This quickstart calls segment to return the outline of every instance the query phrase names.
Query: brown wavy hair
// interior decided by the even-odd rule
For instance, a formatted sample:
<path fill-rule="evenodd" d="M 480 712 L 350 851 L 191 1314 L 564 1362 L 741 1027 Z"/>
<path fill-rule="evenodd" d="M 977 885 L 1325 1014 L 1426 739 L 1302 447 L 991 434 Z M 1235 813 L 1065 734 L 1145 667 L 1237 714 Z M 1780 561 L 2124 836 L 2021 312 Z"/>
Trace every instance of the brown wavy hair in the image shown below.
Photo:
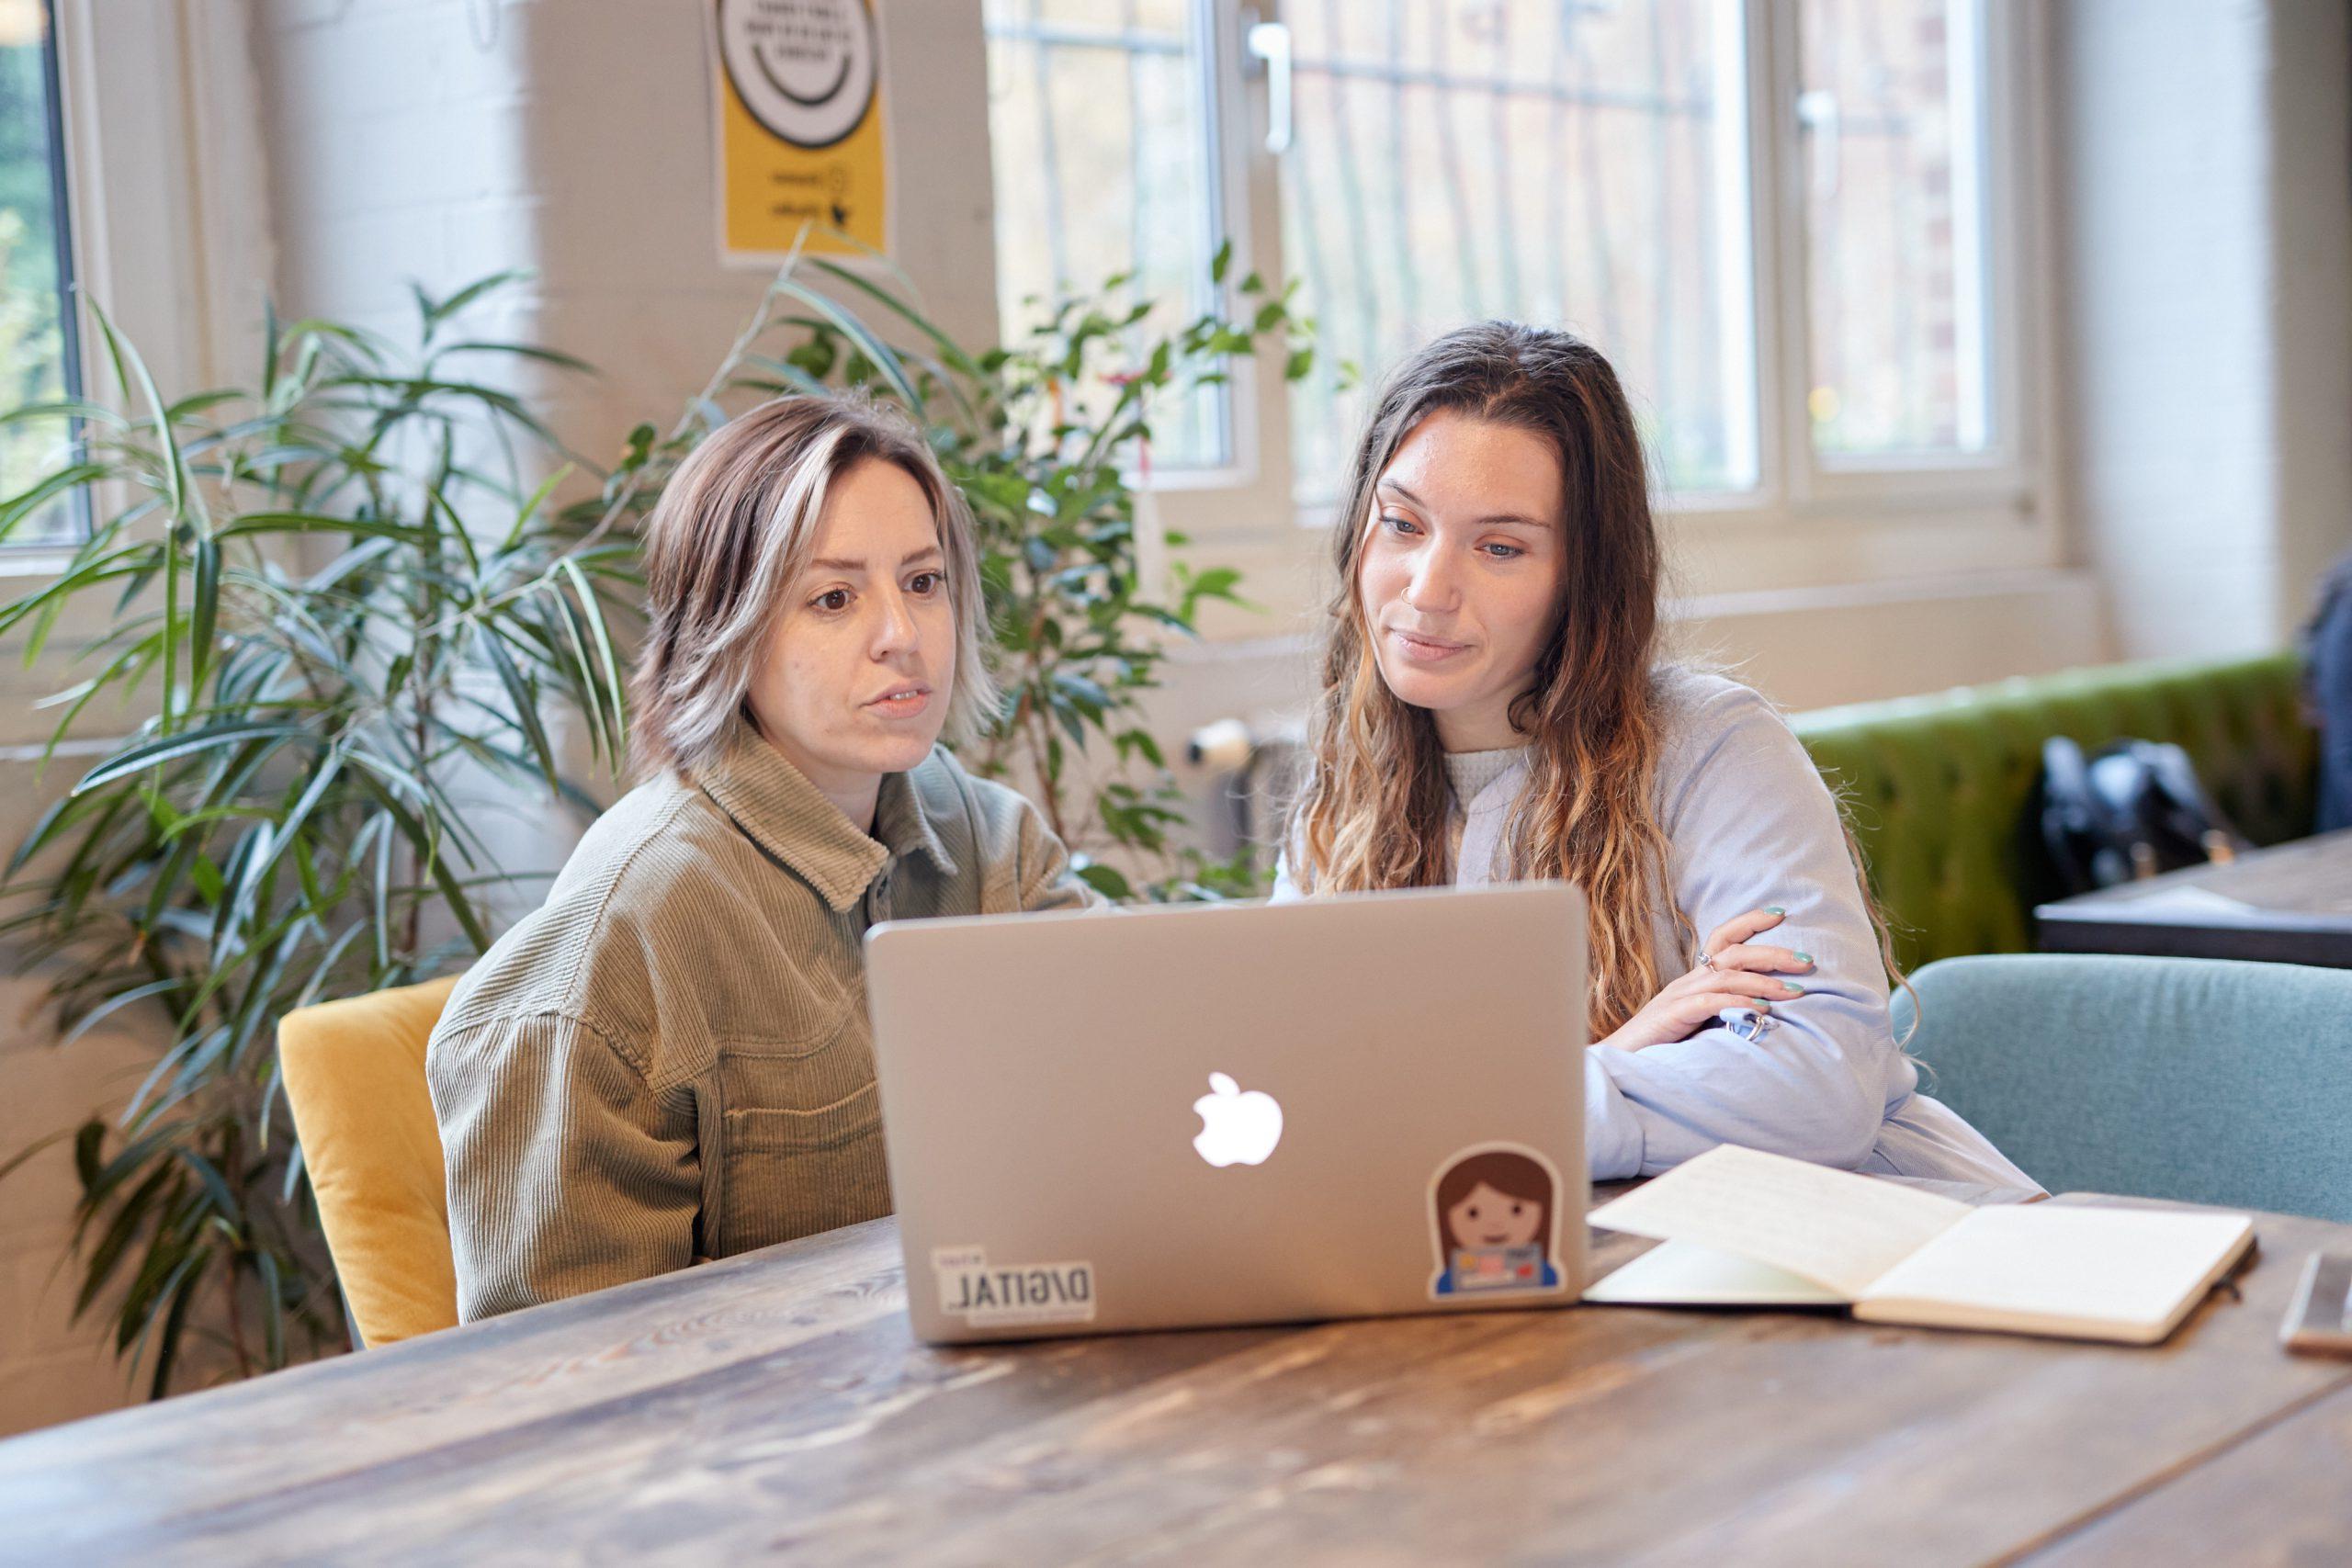
<path fill-rule="evenodd" d="M 1389 376 L 1360 438 L 1332 539 L 1337 575 L 1310 740 L 1312 769 L 1292 815 L 1293 877 L 1304 893 L 1359 892 L 1446 883 L 1448 777 L 1432 715 L 1396 698 L 1379 673 L 1359 593 L 1358 573 L 1376 484 L 1409 433 L 1427 416 L 1446 410 L 1524 429 L 1549 443 L 1560 458 L 1566 551 L 1554 621 L 1529 688 L 1508 710 L 1514 728 L 1530 739 L 1529 776 L 1505 829 L 1513 879 L 1560 879 L 1577 885 L 1588 897 L 1590 1032 L 1596 1040 L 1619 1028 L 1656 995 L 1662 982 L 1652 943 L 1652 915 L 1663 906 L 1695 956 L 1699 933 L 1666 891 L 1667 840 L 1656 815 L 1656 781 L 1663 732 L 1657 694 L 1660 555 L 1639 434 L 1616 374 L 1603 355 L 1570 333 L 1490 321 L 1446 333 L 1408 359 Z M 1886 930 L 1873 904 L 1870 909 L 1886 955 Z"/>

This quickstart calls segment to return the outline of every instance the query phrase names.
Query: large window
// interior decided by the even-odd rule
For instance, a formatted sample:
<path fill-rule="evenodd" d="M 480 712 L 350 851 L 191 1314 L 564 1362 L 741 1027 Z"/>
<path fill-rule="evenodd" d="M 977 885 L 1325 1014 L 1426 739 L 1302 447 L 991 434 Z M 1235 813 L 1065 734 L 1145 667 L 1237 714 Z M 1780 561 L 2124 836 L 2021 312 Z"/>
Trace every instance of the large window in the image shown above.
<path fill-rule="evenodd" d="M 40 0 L 0 0 L 0 411 L 13 411 L 76 395 L 77 378 L 72 313 L 66 305 L 71 278 L 64 206 L 55 52 L 48 5 Z M 63 419 L 41 419 L 0 425 L 0 499 L 22 495 L 57 468 L 69 430 Z M 71 504 L 59 502 L 17 525 L 4 543 L 9 546 L 51 546 L 72 540 L 81 523 Z"/>
<path fill-rule="evenodd" d="M 998 170 L 1031 171 L 1027 177 L 998 178 L 996 227 L 1001 321 L 1008 342 L 1031 329 L 1061 295 L 1092 291 L 1123 274 L 1158 309 L 1134 325 L 1136 334 L 1166 335 L 1210 307 L 1210 273 L 1226 228 L 1211 124 L 1213 95 L 1202 28 L 1191 0 L 1121 0 L 1113 4 L 1050 4 L 1046 0 L 987 0 L 992 153 Z M 1213 386 L 1156 419 L 1154 464 L 1180 470 L 1225 468 L 1233 457 L 1229 396 Z"/>
<path fill-rule="evenodd" d="M 1242 377 L 1165 423 L 1154 476 L 1227 494 L 1223 517 L 1263 529 L 1272 495 L 1310 518 L 1333 491 L 1372 388 L 1396 357 L 1453 324 L 1492 315 L 1569 327 L 1609 353 L 1631 392 L 1668 508 L 1757 524 L 1867 528 L 1877 515 L 2013 516 L 2030 504 L 2017 300 L 2003 294 L 2003 254 L 2025 244 L 2013 0 L 988 0 L 1000 289 L 1008 335 L 1035 319 L 1030 300 L 1131 272 L 1175 310 L 1197 308 L 1208 254 L 1227 238 L 1251 266 L 1296 280 L 1323 346 L 1316 375 L 1293 387 Z"/>
<path fill-rule="evenodd" d="M 1809 264 L 1811 384 L 1807 406 L 1817 451 L 1833 457 L 1983 451 L 1990 439 L 1983 239 L 1984 215 L 1981 37 L 1973 0 L 1803 0 L 1799 123 L 1804 138 L 1804 216 Z"/>
<path fill-rule="evenodd" d="M 1299 0 L 1287 7 L 1296 146 L 1281 180 L 1284 255 L 1333 355 L 1293 399 L 1294 458 L 1303 496 L 1329 490 L 1372 386 L 1343 395 L 1332 373 L 1336 361 L 1361 365 L 1371 377 L 1419 342 L 1460 321 L 1498 315 L 1568 326 L 1604 346 L 1637 396 L 1649 446 L 1669 482 L 1685 489 L 1735 489 L 1754 482 L 1743 57 L 1739 10 L 1713 0 L 1634 0 L 1623 4 Z"/>

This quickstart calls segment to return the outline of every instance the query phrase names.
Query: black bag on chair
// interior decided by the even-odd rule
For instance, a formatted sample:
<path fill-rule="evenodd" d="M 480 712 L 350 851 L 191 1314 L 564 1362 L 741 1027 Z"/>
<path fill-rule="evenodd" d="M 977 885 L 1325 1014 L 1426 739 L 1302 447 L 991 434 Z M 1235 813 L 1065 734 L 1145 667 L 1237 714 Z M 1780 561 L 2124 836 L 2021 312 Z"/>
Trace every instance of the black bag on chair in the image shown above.
<path fill-rule="evenodd" d="M 2208 798 L 2186 753 L 2177 745 L 2133 739 L 2118 740 L 2087 760 L 2075 740 L 2055 736 L 2044 743 L 2039 815 L 2042 840 L 2059 884 L 2070 896 L 2209 862 L 2224 862 L 2251 846 Z"/>

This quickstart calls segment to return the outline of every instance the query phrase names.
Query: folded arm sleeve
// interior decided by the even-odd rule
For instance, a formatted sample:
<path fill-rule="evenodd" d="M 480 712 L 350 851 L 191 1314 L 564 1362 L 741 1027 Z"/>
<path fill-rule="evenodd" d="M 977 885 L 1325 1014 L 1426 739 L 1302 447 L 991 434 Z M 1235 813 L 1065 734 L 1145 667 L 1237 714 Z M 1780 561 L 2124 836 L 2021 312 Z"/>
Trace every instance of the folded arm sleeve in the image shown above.
<path fill-rule="evenodd" d="M 1847 1169 L 1863 1163 L 1875 1145 L 1892 1086 L 1907 1091 L 1916 1078 L 1893 1040 L 1883 968 L 1835 802 L 1799 741 L 1766 702 L 1747 689 L 1723 682 L 1699 699 L 1662 778 L 1663 823 L 1670 842 L 1668 874 L 1673 898 L 1702 935 L 1733 916 L 1761 907 L 1781 906 L 1787 919 L 1757 941 L 1812 953 L 1815 971 L 1792 976 L 1805 994 L 1772 1003 L 1771 1022 L 1753 1040 L 1719 1022 L 1683 1040 L 1633 1053 L 1593 1045 L 1586 1053 L 1587 1135 L 1593 1177 L 1603 1180 L 1658 1173 L 1721 1143 L 1735 1143 Z"/>
<path fill-rule="evenodd" d="M 451 1041 L 433 1043 L 427 1068 L 444 1148 L 449 1221 L 461 1322 L 465 1322 L 684 1268 L 694 1257 L 702 1184 L 693 1108 L 651 1091 L 641 1071 L 598 1032 L 571 1018 L 544 1014 L 492 1021 Z"/>

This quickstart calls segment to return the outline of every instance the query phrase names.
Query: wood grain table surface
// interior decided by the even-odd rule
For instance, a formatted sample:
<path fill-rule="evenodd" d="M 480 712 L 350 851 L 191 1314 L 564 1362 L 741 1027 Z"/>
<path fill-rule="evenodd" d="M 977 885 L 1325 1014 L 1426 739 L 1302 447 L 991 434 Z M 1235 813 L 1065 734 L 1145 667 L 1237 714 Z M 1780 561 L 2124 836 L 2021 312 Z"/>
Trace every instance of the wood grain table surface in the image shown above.
<path fill-rule="evenodd" d="M 2228 863 L 2196 866 L 2041 906 L 2035 911 L 2039 945 L 2045 951 L 2227 958 L 2352 968 L 2352 829 L 2249 852 Z"/>
<path fill-rule="evenodd" d="M 909 1335 L 894 1222 L 872 1223 L 452 1331 L 0 1442 L 0 1560 L 31 1562 L 1228 1562 L 1982 1563 L 2352 1562 L 2352 1363 L 2287 1356 L 2275 1337 L 2305 1254 L 2352 1245 L 2352 1226 L 2264 1214 L 2256 1258 L 2158 1348 L 1859 1325 L 1836 1314 L 1584 1307 L 930 1349 Z M 1615 1268 L 1649 1244 L 1595 1232 L 1597 1268 Z"/>

